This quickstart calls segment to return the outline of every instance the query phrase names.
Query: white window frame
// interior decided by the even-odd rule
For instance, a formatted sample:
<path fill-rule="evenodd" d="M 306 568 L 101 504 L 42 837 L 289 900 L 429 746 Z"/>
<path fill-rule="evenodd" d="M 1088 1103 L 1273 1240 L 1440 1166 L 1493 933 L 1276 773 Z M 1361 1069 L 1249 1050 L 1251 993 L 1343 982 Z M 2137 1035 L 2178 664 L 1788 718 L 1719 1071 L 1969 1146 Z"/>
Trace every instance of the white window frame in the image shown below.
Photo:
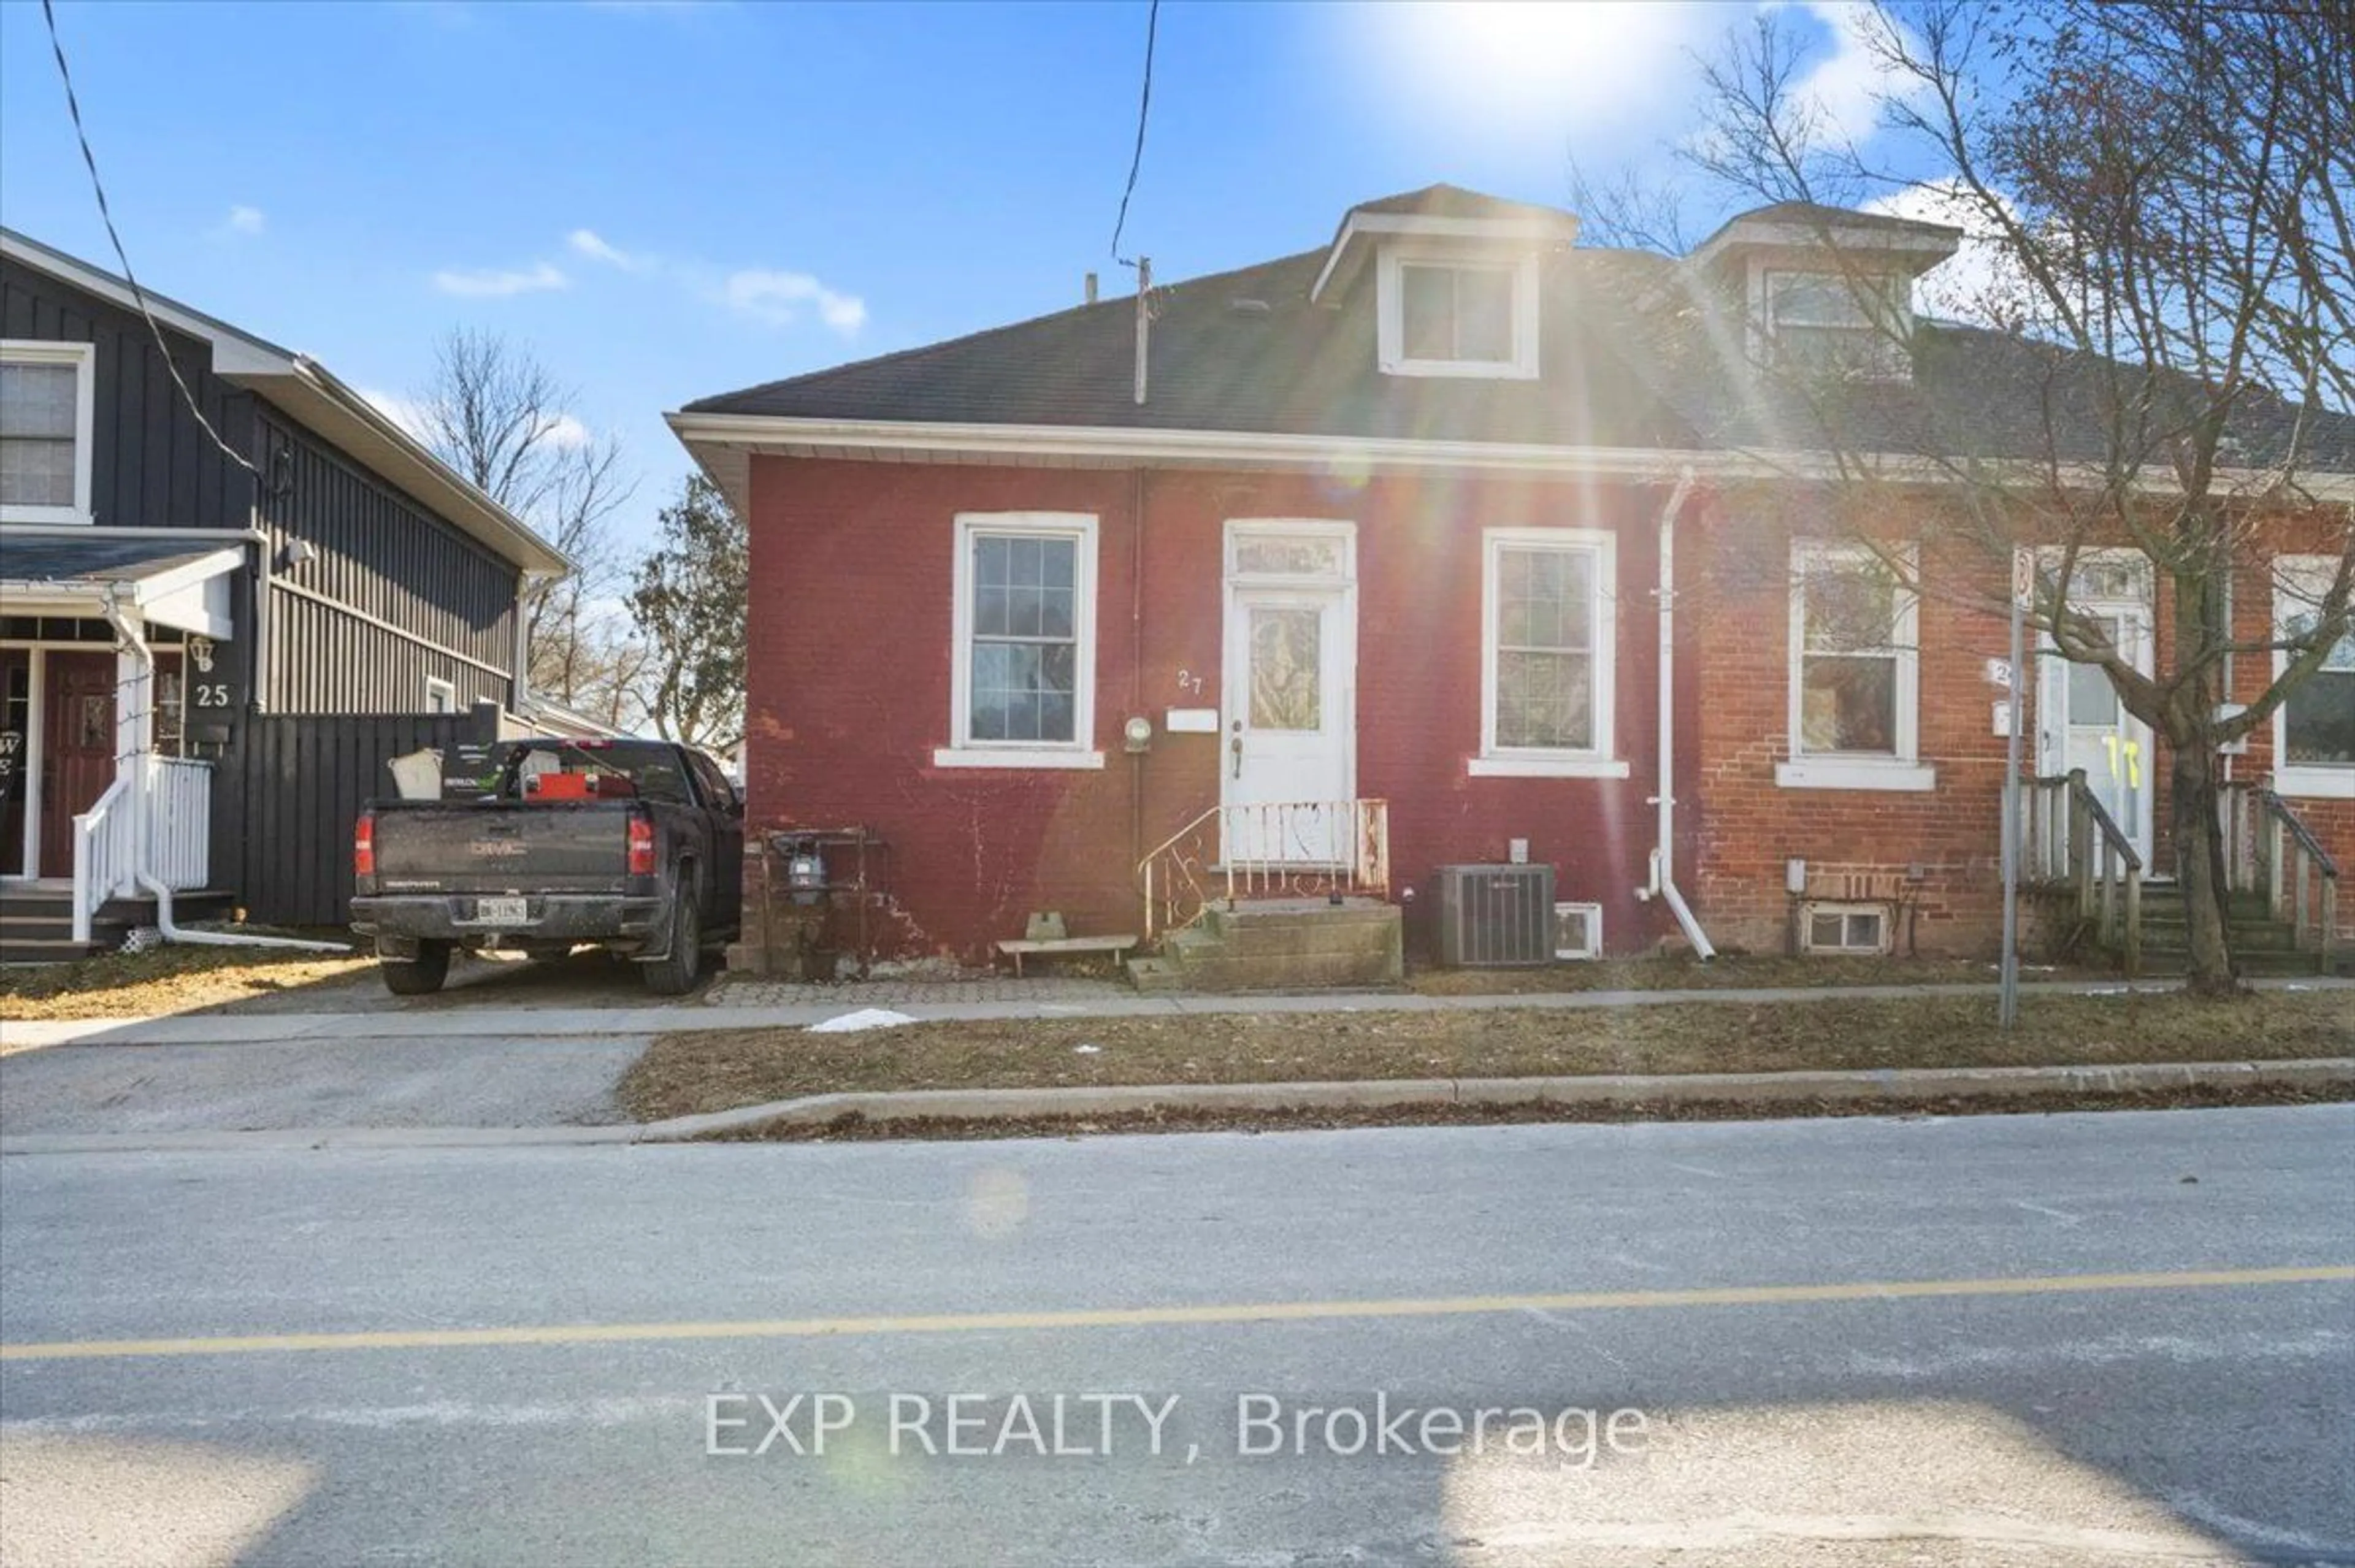
<path fill-rule="evenodd" d="M 1792 542 L 1786 659 L 1788 760 L 1776 765 L 1776 784 L 1787 788 L 1923 793 L 1935 787 L 1935 768 L 1919 761 L 1919 596 L 1901 581 L 1897 586 L 1893 624 L 1895 675 L 1895 747 L 1893 754 L 1809 752 L 1802 746 L 1805 643 L 1805 587 L 1810 575 L 1830 566 L 1870 563 L 1881 558 L 1864 544 L 1804 539 Z M 1918 569 L 1918 555 L 1912 545 L 1896 547 L 1891 551 L 1909 575 Z"/>
<path fill-rule="evenodd" d="M 1830 322 L 1794 319 L 1788 324 L 1802 330 L 1858 333 L 1870 348 L 1855 368 L 1858 376 L 1873 380 L 1906 381 L 1913 379 L 1910 349 L 1913 327 L 1910 284 L 1900 272 L 1867 273 L 1888 288 L 1892 318 L 1887 325 L 1900 336 L 1893 340 L 1884 329 L 1884 324 L 1871 320 L 1870 308 L 1856 297 L 1862 277 L 1853 279 L 1838 270 L 1769 261 L 1759 264 L 1753 272 L 1753 318 L 1760 323 L 1765 349 L 1776 366 L 1783 364 L 1775 280 L 1791 276 L 1823 280 L 1845 294 L 1865 318 L 1863 322 Z"/>
<path fill-rule="evenodd" d="M 935 767 L 1022 769 L 1103 769 L 1105 754 L 1094 746 L 1098 517 L 1092 514 L 1050 512 L 958 513 L 955 525 L 952 625 L 950 743 L 932 753 Z M 976 541 L 986 537 L 1060 538 L 1074 542 L 1075 640 L 1074 739 L 1071 741 L 973 741 L 970 729 L 973 619 L 973 565 Z"/>
<path fill-rule="evenodd" d="M 1539 268 L 1535 251 L 1499 254 L 1458 245 L 1395 242 L 1381 247 L 1378 264 L 1377 311 L 1379 367 L 1385 375 L 1529 379 L 1539 377 Z M 1408 265 L 1504 272 L 1511 277 L 1511 357 L 1497 360 L 1422 359 L 1410 357 L 1405 351 L 1403 269 Z"/>
<path fill-rule="evenodd" d="M 2274 789 L 2281 795 L 2355 801 L 2355 764 L 2287 763 L 2287 704 L 2277 705 L 2273 716 Z M 2319 595 L 2327 591 L 2339 566 L 2338 558 L 2319 555 L 2284 555 L 2273 560 L 2274 624 L 2276 640 L 2286 635 L 2292 615 L 2313 602 L 2296 597 L 2298 592 Z M 2288 649 L 2276 647 L 2273 655 L 2273 676 L 2278 680 L 2291 662 Z M 2296 592 L 2285 592 L 2295 583 Z"/>
<path fill-rule="evenodd" d="M 0 506 L 0 523 L 91 525 L 94 519 L 92 493 L 95 368 L 95 343 L 0 338 L 0 362 L 71 366 L 77 370 L 74 503 L 68 507 L 21 505 Z"/>
<path fill-rule="evenodd" d="M 1616 536 L 1607 530 L 1514 527 L 1483 530 L 1483 587 L 1481 600 L 1481 731 L 1479 753 L 1466 763 L 1469 776 L 1627 778 L 1631 765 L 1615 755 L 1614 699 L 1616 671 Z M 1497 741 L 1499 563 L 1505 550 L 1533 549 L 1586 552 L 1593 556 L 1593 746 L 1582 749 L 1501 746 Z"/>
<path fill-rule="evenodd" d="M 1889 904 L 1859 901 L 1806 901 L 1800 906 L 1800 951 L 1806 955 L 1884 955 L 1893 951 L 1895 923 Z M 1876 944 L 1868 948 L 1851 945 L 1846 942 L 1846 922 L 1851 917 L 1869 914 L 1879 922 L 1880 937 Z M 1842 925 L 1842 942 L 1837 945 L 1818 946 L 1813 941 L 1813 923 L 1820 917 L 1838 917 Z"/>
<path fill-rule="evenodd" d="M 1603 952 L 1603 911 L 1599 902 L 1556 901 L 1552 912 L 1557 923 L 1566 914 L 1576 913 L 1583 915 L 1586 925 L 1587 945 L 1582 951 L 1561 948 L 1558 935 L 1552 955 L 1557 961 L 1593 961 L 1600 958 Z"/>
<path fill-rule="evenodd" d="M 428 676 L 424 680 L 426 711 L 430 713 L 456 713 L 458 709 L 456 687 L 453 681 Z M 437 696 L 443 699 L 443 706 L 436 707 L 435 701 Z"/>

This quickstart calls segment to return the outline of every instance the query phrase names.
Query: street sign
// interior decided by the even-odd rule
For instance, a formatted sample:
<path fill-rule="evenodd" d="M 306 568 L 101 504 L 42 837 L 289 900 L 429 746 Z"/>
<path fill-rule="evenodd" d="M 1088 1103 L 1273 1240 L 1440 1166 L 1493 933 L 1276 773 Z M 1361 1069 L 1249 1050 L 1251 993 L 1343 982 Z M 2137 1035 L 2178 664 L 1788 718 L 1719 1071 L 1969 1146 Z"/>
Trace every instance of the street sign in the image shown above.
<path fill-rule="evenodd" d="M 2035 560 L 2031 551 L 2015 549 L 2012 576 L 2012 596 L 2014 604 L 2024 611 L 2032 607 L 2035 575 Z"/>

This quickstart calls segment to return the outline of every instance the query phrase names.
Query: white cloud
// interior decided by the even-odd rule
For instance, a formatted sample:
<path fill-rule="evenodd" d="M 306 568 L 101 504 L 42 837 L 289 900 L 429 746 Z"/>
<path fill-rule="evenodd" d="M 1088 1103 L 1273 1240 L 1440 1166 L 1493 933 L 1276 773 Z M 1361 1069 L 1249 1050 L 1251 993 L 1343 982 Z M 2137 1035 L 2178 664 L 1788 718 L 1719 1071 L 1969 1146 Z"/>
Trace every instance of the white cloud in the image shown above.
<path fill-rule="evenodd" d="M 775 325 L 791 325 L 812 308 L 826 325 L 844 336 L 855 336 L 867 318 L 863 299 L 828 288 L 811 274 L 769 269 L 741 269 L 728 275 L 719 296 L 732 309 Z"/>
<path fill-rule="evenodd" d="M 413 438 L 425 439 L 426 422 L 420 404 L 416 400 L 398 394 L 361 387 L 359 392 L 361 397 Z"/>
<path fill-rule="evenodd" d="M 624 251 L 612 244 L 591 229 L 581 228 L 573 230 L 567 238 L 569 247 L 578 254 L 625 271 L 635 272 L 645 270 L 653 264 L 653 258 Z"/>
<path fill-rule="evenodd" d="M 266 229 L 266 214 L 258 208 L 244 204 L 235 204 L 230 207 L 222 221 L 212 232 L 214 238 L 223 239 L 261 235 Z"/>
<path fill-rule="evenodd" d="M 1864 203 L 1864 210 L 1960 228 L 1965 233 L 1956 253 L 1915 282 L 1914 308 L 1923 315 L 2008 330 L 2020 330 L 2039 303 L 2034 283 L 2006 243 L 1997 214 L 1966 187 L 1948 181 L 1913 185 Z M 2006 216 L 2017 218 L 2016 209 L 1998 193 Z"/>
<path fill-rule="evenodd" d="M 443 270 L 433 273 L 433 284 L 443 293 L 461 297 L 505 297 L 529 293 L 559 290 L 570 287 L 570 279 L 551 263 L 543 261 L 523 269 Z"/>
<path fill-rule="evenodd" d="M 589 445 L 592 439 L 591 432 L 581 420 L 569 413 L 559 413 L 549 419 L 541 427 L 541 438 L 553 446 L 562 449 L 576 449 Z"/>
<path fill-rule="evenodd" d="M 1877 130 L 1882 101 L 1908 88 L 1891 69 L 1874 43 L 1881 28 L 1889 25 L 1868 0 L 1806 0 L 1806 9 L 1829 33 L 1829 52 L 1793 86 L 1794 98 L 1809 110 L 1819 134 L 1832 141 L 1863 143 Z"/>

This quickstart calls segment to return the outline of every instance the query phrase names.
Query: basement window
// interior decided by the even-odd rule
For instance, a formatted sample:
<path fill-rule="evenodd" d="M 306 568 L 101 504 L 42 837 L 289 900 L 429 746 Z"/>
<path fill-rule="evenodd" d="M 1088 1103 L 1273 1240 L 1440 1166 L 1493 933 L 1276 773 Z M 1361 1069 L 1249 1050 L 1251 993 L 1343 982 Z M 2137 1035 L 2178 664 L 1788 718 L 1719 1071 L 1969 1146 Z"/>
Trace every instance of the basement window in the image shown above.
<path fill-rule="evenodd" d="M 1890 952 L 1888 910 L 1878 904 L 1808 903 L 1802 908 L 1802 951 L 1811 955 L 1877 955 Z"/>
<path fill-rule="evenodd" d="M 957 518 L 953 640 L 951 744 L 932 754 L 935 766 L 1102 768 L 1103 753 L 1092 747 L 1097 519 L 1090 514 L 969 514 Z"/>
<path fill-rule="evenodd" d="M 1557 902 L 1553 907 L 1554 927 L 1553 954 L 1558 961 L 1593 960 L 1600 956 L 1602 915 L 1599 904 L 1588 902 Z"/>

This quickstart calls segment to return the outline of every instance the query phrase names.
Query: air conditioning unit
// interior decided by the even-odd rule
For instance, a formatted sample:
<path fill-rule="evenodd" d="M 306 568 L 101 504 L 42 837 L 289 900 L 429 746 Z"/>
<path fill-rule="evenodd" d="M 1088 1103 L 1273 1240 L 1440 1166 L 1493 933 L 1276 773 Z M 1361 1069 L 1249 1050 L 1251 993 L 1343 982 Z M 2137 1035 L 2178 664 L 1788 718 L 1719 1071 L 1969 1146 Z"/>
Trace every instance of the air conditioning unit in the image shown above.
<path fill-rule="evenodd" d="M 1537 966 L 1553 962 L 1555 947 L 1554 878 L 1551 865 L 1460 865 L 1437 867 L 1434 905 L 1439 923 L 1438 957 L 1444 966 L 1470 967 Z"/>

